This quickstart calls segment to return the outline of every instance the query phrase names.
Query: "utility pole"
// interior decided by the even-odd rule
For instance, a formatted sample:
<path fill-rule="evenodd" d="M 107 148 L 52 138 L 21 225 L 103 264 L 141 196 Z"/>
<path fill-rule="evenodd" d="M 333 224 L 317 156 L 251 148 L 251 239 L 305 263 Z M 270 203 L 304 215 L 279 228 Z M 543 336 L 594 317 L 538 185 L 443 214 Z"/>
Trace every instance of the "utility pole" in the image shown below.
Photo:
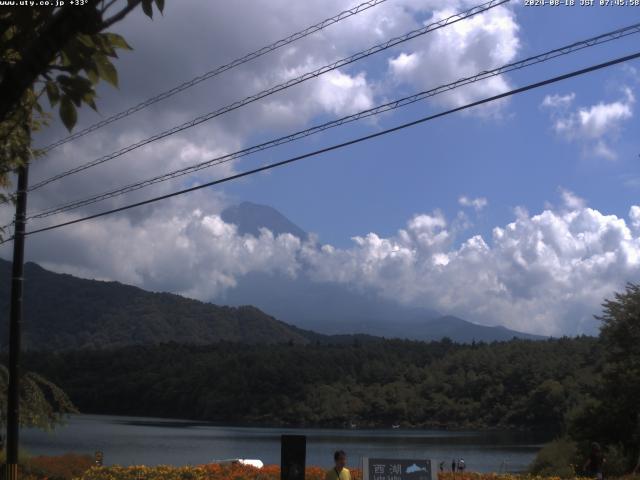
<path fill-rule="evenodd" d="M 21 328 L 23 313 L 23 275 L 26 213 L 29 159 L 30 153 L 28 148 L 23 163 L 17 170 L 18 176 L 16 199 L 16 205 L 11 290 L 9 340 L 9 382 L 8 389 L 6 463 L 7 469 L 6 480 L 18 480 L 19 431 L 20 367 Z M 27 132 L 30 138 L 30 128 Z"/>

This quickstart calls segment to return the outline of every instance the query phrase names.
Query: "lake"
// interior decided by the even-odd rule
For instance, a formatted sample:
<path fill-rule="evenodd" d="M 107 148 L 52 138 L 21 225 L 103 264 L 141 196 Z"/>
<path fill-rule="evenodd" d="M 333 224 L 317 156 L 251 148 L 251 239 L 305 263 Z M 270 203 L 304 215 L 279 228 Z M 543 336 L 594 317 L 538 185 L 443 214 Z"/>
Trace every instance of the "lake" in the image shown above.
<path fill-rule="evenodd" d="M 93 454 L 97 450 L 104 451 L 104 464 L 133 465 L 137 464 L 154 465 L 162 464 L 179 465 L 208 463 L 215 459 L 238 458 L 253 458 L 262 460 L 266 464 L 280 464 L 280 434 L 299 434 L 307 436 L 307 465 L 331 466 L 333 452 L 338 448 L 346 450 L 351 467 L 358 467 L 362 456 L 394 458 L 431 458 L 438 463 L 444 459 L 449 470 L 453 458 L 464 458 L 468 470 L 481 471 L 522 471 L 528 466 L 543 442 L 550 440 L 545 435 L 506 431 L 464 431 L 456 432 L 429 430 L 303 429 L 230 427 L 190 421 L 149 418 L 91 415 L 75 415 L 70 417 L 66 425 L 51 433 L 28 429 L 21 431 L 21 444 L 32 455 L 55 455 L 72 452 Z"/>

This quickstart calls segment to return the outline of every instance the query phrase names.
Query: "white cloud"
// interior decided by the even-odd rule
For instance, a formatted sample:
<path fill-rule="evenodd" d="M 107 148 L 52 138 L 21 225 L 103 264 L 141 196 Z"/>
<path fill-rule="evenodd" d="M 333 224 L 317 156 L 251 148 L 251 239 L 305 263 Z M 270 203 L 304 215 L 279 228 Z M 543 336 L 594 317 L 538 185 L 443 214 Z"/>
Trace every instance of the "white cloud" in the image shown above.
<path fill-rule="evenodd" d="M 334 70 L 323 75 L 281 98 L 266 100 L 260 105 L 261 113 L 257 120 L 271 128 L 298 128 L 316 115 L 327 113 L 340 117 L 370 108 L 374 105 L 374 97 L 373 88 L 367 81 L 365 72 L 360 72 L 354 75 L 347 74 L 340 71 Z M 287 74 L 286 78 L 292 78 L 315 68 L 306 66 L 297 70 L 292 74 Z"/>
<path fill-rule="evenodd" d="M 630 208 L 629 217 L 633 228 L 640 233 L 640 206 L 635 206 L 635 205 Z"/>
<path fill-rule="evenodd" d="M 575 97 L 575 92 L 570 93 L 565 95 L 556 94 L 550 95 L 545 96 L 541 105 L 544 107 L 555 108 L 565 108 L 571 105 Z"/>
<path fill-rule="evenodd" d="M 310 261 L 320 279 L 366 286 L 390 298 L 398 298 L 407 304 L 427 306 L 489 323 L 495 321 L 520 330 L 557 334 L 562 333 L 593 332 L 594 324 L 592 315 L 598 312 L 601 301 L 623 286 L 626 281 L 640 279 L 640 236 L 632 234 L 624 219 L 581 206 L 574 202 L 575 209 L 558 212 L 550 210 L 531 216 L 522 211 L 518 219 L 503 227 L 495 227 L 490 244 L 480 236 L 473 236 L 455 247 L 444 221 L 426 223 L 431 227 L 427 232 L 417 229 L 419 222 L 411 221 L 393 237 L 384 238 L 372 233 L 355 239 L 355 248 L 342 250 L 331 249 L 330 254 L 313 252 Z M 634 226 L 639 210 L 632 209 L 629 222 Z"/>
<path fill-rule="evenodd" d="M 582 109 L 578 111 L 578 125 L 581 134 L 591 138 L 600 138 L 613 128 L 617 128 L 621 121 L 631 118 L 633 114 L 630 102 L 625 103 L 621 102 L 607 103 L 600 103 L 587 109 Z"/>
<path fill-rule="evenodd" d="M 424 90 L 506 64 L 514 59 L 520 47 L 519 28 L 512 9 L 501 6 L 462 22 L 458 22 L 435 32 L 409 46 L 403 47 L 403 51 L 388 61 L 389 69 L 396 82 L 408 84 L 420 90 Z M 510 89 L 510 84 L 504 76 L 497 76 L 477 83 L 472 84 L 437 97 L 434 101 L 447 106 L 459 106 L 486 96 L 496 95 Z M 436 11 L 426 23 L 455 14 L 455 5 L 449 5 L 446 9 Z M 498 104 L 488 107 L 493 113 L 500 108 Z"/>
<path fill-rule="evenodd" d="M 554 131 L 567 140 L 579 142 L 583 147 L 585 154 L 610 160 L 617 159 L 617 154 L 611 145 L 619 135 L 625 121 L 632 119 L 635 100 L 633 92 L 628 86 L 622 89 L 623 98 L 609 103 L 601 102 L 588 107 L 582 107 L 573 112 L 565 114 L 559 114 L 557 110 L 566 109 L 570 102 L 563 101 L 564 97 L 556 95 L 545 97 L 543 104 L 557 111 L 551 114 L 554 119 Z"/>
<path fill-rule="evenodd" d="M 584 208 L 586 205 L 586 201 L 582 198 L 579 197 L 574 193 L 568 190 L 560 188 L 560 191 L 562 200 L 564 205 L 570 210 L 575 210 Z"/>
<path fill-rule="evenodd" d="M 471 207 L 478 211 L 479 211 L 486 207 L 488 203 L 487 199 L 483 197 L 474 198 L 470 198 L 466 196 L 461 196 L 458 200 L 459 204 L 464 207 Z"/>
<path fill-rule="evenodd" d="M 391 58 L 389 61 L 389 64 L 392 71 L 396 76 L 401 76 L 413 73 L 418 66 L 420 62 L 418 53 L 406 54 L 407 53 L 402 53 L 395 58 Z"/>

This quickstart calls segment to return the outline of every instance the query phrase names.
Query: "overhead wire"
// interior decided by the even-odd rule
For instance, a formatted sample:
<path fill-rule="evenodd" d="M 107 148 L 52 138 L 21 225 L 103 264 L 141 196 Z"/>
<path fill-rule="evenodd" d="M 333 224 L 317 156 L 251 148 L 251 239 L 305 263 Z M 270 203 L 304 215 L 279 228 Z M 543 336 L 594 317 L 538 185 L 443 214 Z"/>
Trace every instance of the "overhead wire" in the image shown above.
<path fill-rule="evenodd" d="M 640 58 L 640 51 L 632 54 L 621 57 L 533 83 L 473 102 L 431 115 L 425 116 L 416 120 L 337 144 L 326 147 L 310 152 L 219 179 L 177 191 L 83 217 L 28 231 L 24 235 L 31 235 L 48 231 L 98 218 L 156 202 L 234 180 L 297 162 L 301 160 L 337 150 L 414 126 L 461 111 L 538 88 L 636 59 Z M 13 237 L 0 241 L 1 245 L 11 241 Z"/>
<path fill-rule="evenodd" d="M 46 153 L 62 145 L 82 137 L 103 127 L 122 119 L 205 81 L 292 43 L 337 23 L 383 3 L 388 0 L 369 0 L 353 7 L 286 37 L 231 61 L 170 89 L 160 93 L 148 99 L 87 127 L 75 133 L 60 139 L 40 149 L 42 153 Z"/>
<path fill-rule="evenodd" d="M 315 70 L 308 72 L 262 91 L 181 124 L 108 154 L 38 182 L 31 186 L 28 191 L 33 191 L 53 182 L 111 160 L 156 141 L 193 127 L 217 117 L 235 110 L 261 99 L 314 78 L 390 48 L 397 45 L 481 13 L 509 2 L 511 0 L 491 0 L 484 3 L 406 33 L 383 42 L 344 58 L 323 66 Z"/>
<path fill-rule="evenodd" d="M 541 63 L 591 47 L 634 34 L 640 33 L 640 22 L 632 25 L 614 30 L 606 33 L 557 48 L 514 62 L 442 85 L 368 109 L 280 137 L 202 162 L 175 170 L 86 198 L 70 202 L 27 215 L 27 219 L 40 219 L 79 208 L 122 195 L 159 183 L 173 179 L 234 160 L 251 154 L 298 140 L 339 126 L 406 106 L 466 85 Z"/>

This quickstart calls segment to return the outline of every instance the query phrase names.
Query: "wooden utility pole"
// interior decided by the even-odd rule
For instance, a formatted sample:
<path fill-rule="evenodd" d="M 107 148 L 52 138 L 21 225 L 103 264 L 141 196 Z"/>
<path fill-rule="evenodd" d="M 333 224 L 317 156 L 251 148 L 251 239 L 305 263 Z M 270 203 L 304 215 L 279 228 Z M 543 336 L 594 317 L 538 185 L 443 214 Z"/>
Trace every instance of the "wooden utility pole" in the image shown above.
<path fill-rule="evenodd" d="M 18 480 L 19 431 L 20 369 L 21 328 L 23 313 L 23 275 L 26 213 L 29 160 L 27 151 L 23 165 L 18 168 L 18 181 L 17 185 L 13 256 L 11 286 L 10 318 L 9 335 L 9 377 L 8 394 L 6 460 L 7 471 L 6 480 Z"/>

